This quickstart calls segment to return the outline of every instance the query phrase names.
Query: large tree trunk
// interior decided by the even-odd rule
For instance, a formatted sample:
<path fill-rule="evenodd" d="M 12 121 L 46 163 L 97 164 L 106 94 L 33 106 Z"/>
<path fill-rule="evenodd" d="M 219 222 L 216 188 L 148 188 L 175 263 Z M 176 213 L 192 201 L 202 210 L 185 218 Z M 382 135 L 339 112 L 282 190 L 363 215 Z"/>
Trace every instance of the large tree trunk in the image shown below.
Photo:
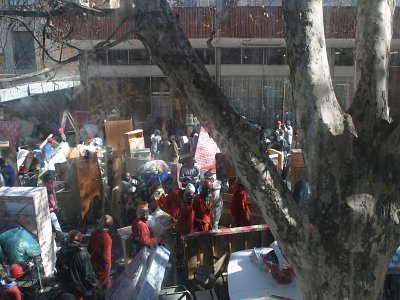
<path fill-rule="evenodd" d="M 388 123 L 387 103 L 378 95 L 384 95 L 387 61 L 391 34 L 387 33 L 375 39 L 391 22 L 394 6 L 393 0 L 359 0 L 358 22 L 366 25 L 358 26 L 358 31 L 367 30 L 372 37 L 366 37 L 373 52 L 365 51 L 365 60 L 357 59 L 358 81 L 357 94 L 369 99 L 356 98 L 354 102 L 363 113 L 351 115 L 342 110 L 334 95 L 326 53 L 322 12 L 322 0 L 297 0 L 285 1 L 286 38 L 288 49 L 294 97 L 311 190 L 311 197 L 300 205 L 296 203 L 258 143 L 260 134 L 256 131 L 230 107 L 227 100 L 195 54 L 174 13 L 165 0 L 136 0 L 134 7 L 125 8 L 136 33 L 150 52 L 154 60 L 168 78 L 172 79 L 198 115 L 201 122 L 222 149 L 227 149 L 231 160 L 243 182 L 251 193 L 287 258 L 294 268 L 301 286 L 304 299 L 376 299 L 381 288 L 389 259 L 400 240 L 397 198 L 399 167 L 397 150 L 399 142 L 394 125 Z M 365 149 L 365 141 L 371 137 L 369 127 L 382 143 Z M 364 85 L 366 72 L 371 74 L 371 80 Z M 363 48 L 362 39 L 358 38 L 357 50 Z M 377 54 L 386 58 L 370 62 Z M 382 172 L 389 169 L 390 179 L 386 178 Z M 363 119 L 364 114 L 373 119 Z"/>
<path fill-rule="evenodd" d="M 392 191 L 396 183 L 388 182 L 383 170 L 394 157 L 383 150 L 384 140 L 390 138 L 388 119 L 387 90 L 387 62 L 391 37 L 391 24 L 394 8 L 394 1 L 380 0 L 375 1 L 363 0 L 358 1 L 357 28 L 357 94 L 352 107 L 352 115 L 342 112 L 333 91 L 326 54 L 322 17 L 322 0 L 288 0 L 284 3 L 287 44 L 297 119 L 300 125 L 308 176 L 312 189 L 308 215 L 313 230 L 304 234 L 308 241 L 304 244 L 306 256 L 298 256 L 293 252 L 294 259 L 289 259 L 296 266 L 305 299 L 376 299 L 383 284 L 388 262 L 399 242 L 396 196 Z M 377 139 L 383 143 L 374 144 L 373 139 Z M 389 169 L 398 175 L 395 168 Z"/>

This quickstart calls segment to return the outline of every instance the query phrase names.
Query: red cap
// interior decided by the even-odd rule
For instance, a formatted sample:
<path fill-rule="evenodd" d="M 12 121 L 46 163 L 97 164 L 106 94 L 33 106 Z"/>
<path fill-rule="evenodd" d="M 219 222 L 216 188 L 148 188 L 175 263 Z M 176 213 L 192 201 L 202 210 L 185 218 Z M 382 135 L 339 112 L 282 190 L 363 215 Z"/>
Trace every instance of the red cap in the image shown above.
<path fill-rule="evenodd" d="M 281 126 L 282 125 L 282 121 L 278 120 L 277 123 L 278 126 Z"/>
<path fill-rule="evenodd" d="M 11 277 L 15 279 L 18 279 L 26 274 L 25 273 L 24 267 L 17 263 L 13 264 L 12 264 L 10 268 L 10 273 Z"/>
<path fill-rule="evenodd" d="M 64 131 L 64 129 L 63 128 L 59 128 L 58 131 L 58 132 L 63 133 Z"/>
<path fill-rule="evenodd" d="M 46 140 L 51 143 L 55 141 L 54 138 L 51 137 Z"/>

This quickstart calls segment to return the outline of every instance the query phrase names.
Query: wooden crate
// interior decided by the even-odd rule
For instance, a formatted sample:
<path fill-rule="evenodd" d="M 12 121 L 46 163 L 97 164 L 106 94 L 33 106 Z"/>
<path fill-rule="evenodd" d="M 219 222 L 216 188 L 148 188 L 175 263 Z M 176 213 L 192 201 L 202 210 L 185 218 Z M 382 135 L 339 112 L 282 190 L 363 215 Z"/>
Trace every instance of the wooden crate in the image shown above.
<path fill-rule="evenodd" d="M 305 166 L 303 154 L 301 149 L 293 149 L 291 150 L 290 165 L 292 168 L 297 167 L 303 167 Z"/>
<path fill-rule="evenodd" d="M 296 183 L 297 182 L 302 179 L 304 178 L 305 167 L 296 167 L 291 170 L 291 191 L 294 192 L 294 188 Z"/>
<path fill-rule="evenodd" d="M 114 155 L 122 155 L 125 153 L 129 153 L 129 144 L 125 133 L 133 130 L 133 123 L 132 119 L 127 120 L 104 120 L 106 140 L 106 145 L 112 147 Z"/>
<path fill-rule="evenodd" d="M 142 129 L 138 129 L 136 130 L 130 131 L 125 133 L 125 134 L 127 137 L 129 145 L 130 150 L 139 149 L 144 149 L 145 147 L 145 145 L 143 131 Z"/>
<path fill-rule="evenodd" d="M 301 149 L 292 149 L 291 152 L 290 162 L 291 174 L 291 190 L 293 193 L 296 182 L 300 180 L 304 177 L 305 168 L 305 164 L 303 154 Z"/>
<path fill-rule="evenodd" d="M 284 156 L 283 152 L 281 152 L 271 148 L 267 150 L 269 155 L 271 159 L 276 155 L 277 157 L 277 164 L 276 164 L 281 171 L 283 170 L 284 166 Z"/>

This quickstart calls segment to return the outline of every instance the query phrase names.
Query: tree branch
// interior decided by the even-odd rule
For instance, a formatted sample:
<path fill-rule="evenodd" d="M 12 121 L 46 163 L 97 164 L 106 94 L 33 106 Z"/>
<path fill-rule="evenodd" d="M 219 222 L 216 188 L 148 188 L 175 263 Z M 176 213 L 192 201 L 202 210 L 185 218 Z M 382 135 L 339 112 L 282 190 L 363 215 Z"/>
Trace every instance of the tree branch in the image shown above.
<path fill-rule="evenodd" d="M 392 25 L 395 6 L 395 1 L 377 0 L 371 3 L 367 0 L 359 0 L 357 8 L 356 45 L 356 55 L 355 63 L 356 67 L 355 84 L 355 97 L 350 109 L 350 111 L 354 117 L 355 124 L 362 142 L 367 143 L 376 138 L 379 131 L 382 125 L 381 121 L 390 122 L 388 99 L 388 67 L 390 55 L 390 47 L 392 36 Z M 385 140 L 385 136 L 381 136 L 381 141 Z M 374 39 L 370 38 L 372 36 L 378 37 Z"/>
<path fill-rule="evenodd" d="M 28 10 L 6 9 L 0 9 L 0 16 L 8 16 L 31 17 L 39 17 L 39 18 L 43 17 L 47 18 L 48 17 L 54 17 L 59 16 L 63 14 L 68 11 L 78 11 L 90 14 L 92 15 L 103 16 L 116 14 L 119 11 L 116 9 L 96 9 L 87 7 L 71 1 L 67 1 L 64 5 L 52 10 L 47 11 L 43 10 Z"/>
<path fill-rule="evenodd" d="M 92 49 L 80 52 L 80 53 L 65 60 L 58 62 L 58 64 L 30 73 L 18 76 L 6 78 L 1 78 L 0 83 L 5 83 L 23 80 L 41 75 L 60 69 L 61 67 L 70 63 L 78 61 L 81 56 L 88 53 L 96 53 L 102 50 L 111 48 L 128 39 L 133 33 L 133 29 L 127 32 L 122 36 L 116 40 L 113 41 L 107 40 L 107 42 L 100 42 Z M 125 22 L 125 19 L 122 21 Z"/>

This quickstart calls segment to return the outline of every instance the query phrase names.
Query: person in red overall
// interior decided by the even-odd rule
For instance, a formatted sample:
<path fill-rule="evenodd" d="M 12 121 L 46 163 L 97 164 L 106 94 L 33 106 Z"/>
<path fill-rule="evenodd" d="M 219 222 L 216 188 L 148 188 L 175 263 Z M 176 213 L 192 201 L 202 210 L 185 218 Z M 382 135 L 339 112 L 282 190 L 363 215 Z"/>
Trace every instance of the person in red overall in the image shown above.
<path fill-rule="evenodd" d="M 191 233 L 195 231 L 194 225 L 194 221 L 195 215 L 192 205 L 195 194 L 195 186 L 190 183 L 186 185 L 178 215 L 177 220 L 175 227 L 176 233 L 176 238 L 178 245 L 180 242 L 180 237 L 185 234 Z"/>
<path fill-rule="evenodd" d="M 147 222 L 149 215 L 149 209 L 147 205 L 139 205 L 136 212 L 137 218 L 133 222 L 131 227 L 132 231 L 134 245 L 136 249 L 137 254 L 144 246 L 151 247 L 158 244 L 161 240 L 158 238 L 151 238 L 150 230 L 146 222 Z"/>
<path fill-rule="evenodd" d="M 89 239 L 87 249 L 90 255 L 93 270 L 103 287 L 103 288 L 108 289 L 111 287 L 110 276 L 111 267 L 112 263 L 111 259 L 112 249 L 112 239 L 109 232 L 113 224 L 113 218 L 109 215 L 104 215 L 100 220 L 97 228 L 91 235 Z"/>
<path fill-rule="evenodd" d="M 213 216 L 212 203 L 212 188 L 213 184 L 210 179 L 205 179 L 202 183 L 202 191 L 194 200 L 192 205 L 195 215 L 195 219 L 194 223 L 197 231 L 207 231 L 212 230 L 212 220 Z"/>
<path fill-rule="evenodd" d="M 182 195 L 182 191 L 179 187 L 171 192 L 166 196 L 164 195 L 166 194 L 162 194 L 158 201 L 158 205 L 160 209 L 172 216 L 175 219 L 177 219 Z"/>
<path fill-rule="evenodd" d="M 231 205 L 230 209 L 234 219 L 234 224 L 236 227 L 245 226 L 250 226 L 250 210 L 247 201 L 247 192 L 244 186 L 243 186 L 238 178 L 233 187 L 233 192 Z"/>

